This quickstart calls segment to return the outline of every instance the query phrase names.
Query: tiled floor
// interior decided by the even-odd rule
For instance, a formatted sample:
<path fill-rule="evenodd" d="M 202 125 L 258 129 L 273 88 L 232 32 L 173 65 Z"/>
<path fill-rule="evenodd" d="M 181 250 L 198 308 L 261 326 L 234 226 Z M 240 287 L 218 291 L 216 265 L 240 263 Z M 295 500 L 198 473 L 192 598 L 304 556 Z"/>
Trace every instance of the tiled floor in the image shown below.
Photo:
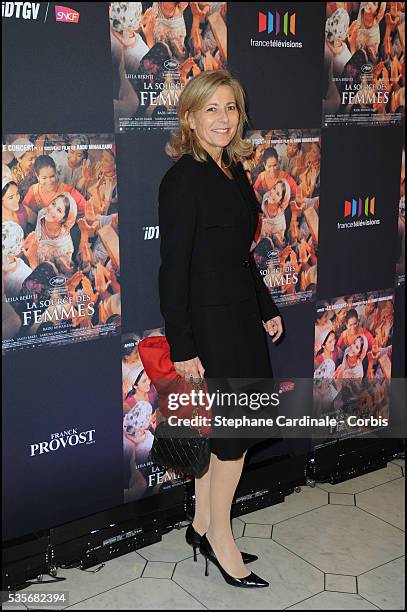
<path fill-rule="evenodd" d="M 204 574 L 204 560 L 198 554 L 198 563 L 193 563 L 192 550 L 184 541 L 185 529 L 176 529 L 164 536 L 161 542 L 110 561 L 100 571 L 58 570 L 58 576 L 67 578 L 58 588 L 69 592 L 69 610 L 115 610 L 138 609 L 282 610 L 286 609 L 331 610 L 366 609 L 405 610 L 404 593 L 404 459 L 395 459 L 385 468 L 336 485 L 320 483 L 313 488 L 303 486 L 301 492 L 288 496 L 283 503 L 233 519 L 234 534 L 241 550 L 256 553 L 260 559 L 250 565 L 250 569 L 269 581 L 271 586 L 264 589 L 238 589 L 226 584 L 215 566 L 210 564 L 208 578 Z M 56 591 L 56 584 L 42 584 L 22 591 Z"/>

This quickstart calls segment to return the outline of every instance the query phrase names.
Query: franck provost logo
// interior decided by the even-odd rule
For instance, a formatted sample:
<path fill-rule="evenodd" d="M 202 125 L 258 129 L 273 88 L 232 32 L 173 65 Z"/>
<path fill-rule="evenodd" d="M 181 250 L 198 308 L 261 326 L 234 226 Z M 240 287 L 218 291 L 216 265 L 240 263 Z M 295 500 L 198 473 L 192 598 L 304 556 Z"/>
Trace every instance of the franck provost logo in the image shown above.
<path fill-rule="evenodd" d="M 296 40 L 297 41 L 290 40 L 290 37 L 296 36 L 297 22 L 297 13 L 291 13 L 287 12 L 283 13 L 267 11 L 267 13 L 257 12 L 257 29 L 258 33 L 264 33 L 272 36 L 267 39 L 250 39 L 250 46 L 255 47 L 302 48 L 303 42 Z"/>
<path fill-rule="evenodd" d="M 49 440 L 30 444 L 30 456 L 33 457 L 47 453 L 59 451 L 71 447 L 75 447 L 81 445 L 91 445 L 95 444 L 95 429 L 80 432 L 75 428 L 59 432 L 52 433 Z"/>
<path fill-rule="evenodd" d="M 258 32 L 264 32 L 267 30 L 267 34 L 273 33 L 277 35 L 281 32 L 286 36 L 289 34 L 295 35 L 296 31 L 296 15 L 294 12 L 290 17 L 288 11 L 283 15 L 277 12 L 274 14 L 271 12 L 266 13 L 258 12 Z"/>
<path fill-rule="evenodd" d="M 348 200 L 345 200 L 343 206 L 343 215 L 347 220 L 347 222 L 343 223 L 338 222 L 337 227 L 340 229 L 361 227 L 371 225 L 380 225 L 380 219 L 374 219 L 370 218 L 363 221 L 363 217 L 371 217 L 375 215 L 376 198 L 368 196 L 364 197 L 359 196 Z M 358 218 L 361 220 L 356 220 Z"/>

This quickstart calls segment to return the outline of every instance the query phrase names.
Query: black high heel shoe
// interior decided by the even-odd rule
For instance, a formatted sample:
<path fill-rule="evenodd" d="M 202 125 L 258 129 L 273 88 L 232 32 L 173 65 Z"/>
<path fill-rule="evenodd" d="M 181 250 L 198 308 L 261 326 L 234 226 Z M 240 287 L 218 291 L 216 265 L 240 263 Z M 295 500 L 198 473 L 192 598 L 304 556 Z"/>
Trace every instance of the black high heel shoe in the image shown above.
<path fill-rule="evenodd" d="M 200 552 L 205 558 L 205 576 L 208 576 L 208 559 L 212 561 L 217 566 L 226 582 L 231 585 L 234 586 L 246 588 L 257 587 L 266 587 L 270 584 L 252 572 L 247 576 L 240 578 L 234 577 L 227 573 L 220 564 L 205 534 L 204 534 L 201 539 L 199 547 Z"/>
<path fill-rule="evenodd" d="M 186 531 L 185 538 L 187 543 L 193 547 L 194 555 L 194 561 L 197 561 L 196 549 L 197 550 L 201 541 L 202 536 L 194 529 L 191 522 Z M 244 552 L 241 552 L 243 563 L 246 564 L 250 563 L 258 559 L 256 555 Z"/>

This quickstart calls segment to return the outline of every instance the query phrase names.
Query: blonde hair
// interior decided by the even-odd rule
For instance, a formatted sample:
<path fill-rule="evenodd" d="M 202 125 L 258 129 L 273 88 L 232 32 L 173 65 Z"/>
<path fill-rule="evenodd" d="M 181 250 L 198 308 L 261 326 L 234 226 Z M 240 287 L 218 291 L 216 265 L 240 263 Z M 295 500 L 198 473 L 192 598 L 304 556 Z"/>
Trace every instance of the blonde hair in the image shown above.
<path fill-rule="evenodd" d="M 177 107 L 179 126 L 177 130 L 171 134 L 170 140 L 165 147 L 166 152 L 175 162 L 184 154 L 190 154 L 198 161 L 206 161 L 208 153 L 202 146 L 194 134 L 195 130 L 191 130 L 187 118 L 187 113 L 200 110 L 211 97 L 220 85 L 226 85 L 231 87 L 234 93 L 237 107 L 239 112 L 239 121 L 235 135 L 225 150 L 228 158 L 228 165 L 239 161 L 250 156 L 253 152 L 253 144 L 243 139 L 243 131 L 248 119 L 245 108 L 245 95 L 242 85 L 230 72 L 223 70 L 212 70 L 200 73 L 189 80 L 180 95 Z"/>

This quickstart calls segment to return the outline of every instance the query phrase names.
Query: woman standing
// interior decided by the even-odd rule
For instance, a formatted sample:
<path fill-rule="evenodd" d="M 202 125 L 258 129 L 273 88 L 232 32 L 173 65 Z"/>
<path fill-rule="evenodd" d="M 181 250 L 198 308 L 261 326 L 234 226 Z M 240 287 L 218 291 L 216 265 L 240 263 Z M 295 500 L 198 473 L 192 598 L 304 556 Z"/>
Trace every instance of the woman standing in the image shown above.
<path fill-rule="evenodd" d="M 282 335 L 282 320 L 259 272 L 250 249 L 258 222 L 259 204 L 240 161 L 250 155 L 254 147 L 242 139 L 243 129 L 247 121 L 244 93 L 241 84 L 225 70 L 204 72 L 190 79 L 180 95 L 178 106 L 179 128 L 172 141 L 167 146 L 167 152 L 176 162 L 167 172 L 161 181 L 159 193 L 159 221 L 161 241 L 161 264 L 159 272 L 160 305 L 170 349 L 170 356 L 178 373 L 188 379 L 206 377 L 221 378 L 272 377 L 265 329 L 275 341 Z M 242 587 L 268 586 L 267 582 L 247 570 L 244 563 L 257 558 L 240 552 L 234 540 L 230 520 L 231 503 L 241 475 L 246 450 L 257 441 L 252 438 L 212 438 L 210 460 L 207 471 L 195 480 L 196 507 L 194 521 L 186 533 L 187 541 L 218 566 L 227 583 Z"/>

